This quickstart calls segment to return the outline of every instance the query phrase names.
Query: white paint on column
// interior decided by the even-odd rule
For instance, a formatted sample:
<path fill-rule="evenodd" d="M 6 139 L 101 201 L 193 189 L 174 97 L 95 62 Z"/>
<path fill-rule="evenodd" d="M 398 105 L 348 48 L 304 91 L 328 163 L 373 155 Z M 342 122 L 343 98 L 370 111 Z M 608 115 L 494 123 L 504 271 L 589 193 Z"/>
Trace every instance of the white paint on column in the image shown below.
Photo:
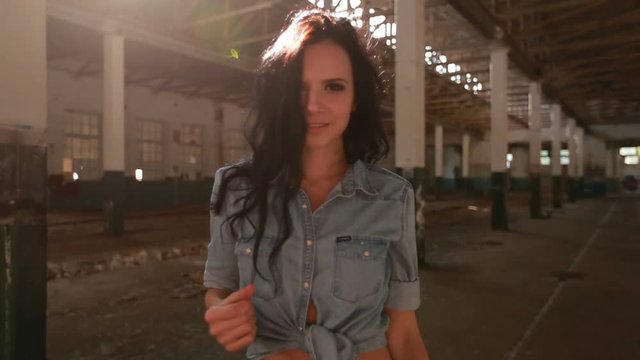
<path fill-rule="evenodd" d="M 561 114 L 562 116 L 561 108 L 559 104 L 553 104 L 551 110 L 551 121 L 552 135 L 551 133 L 552 141 L 551 161 L 552 175 L 555 176 L 560 176 L 561 174 L 560 152 L 561 148 Z"/>
<path fill-rule="evenodd" d="M 529 169 L 531 174 L 536 175 L 540 173 L 541 134 L 541 118 L 540 114 L 541 102 L 541 97 L 540 82 L 535 81 L 530 83 L 529 92 L 529 106 L 528 110 L 529 120 Z"/>
<path fill-rule="evenodd" d="M 103 156 L 104 162 L 103 166 L 105 171 L 124 171 L 125 165 L 124 106 L 124 37 L 120 34 L 113 32 L 108 32 L 104 34 L 104 44 L 103 99 Z"/>
<path fill-rule="evenodd" d="M 41 135 L 44 131 L 46 126 L 46 78 L 46 2 L 39 0 L 22 0 L 18 1 L 3 1 L 0 7 L 0 78 L 2 82 L 0 86 L 0 125 L 4 128 L 22 129 L 26 128 Z"/>
<path fill-rule="evenodd" d="M 462 137 L 462 169 L 461 174 L 462 178 L 468 178 L 469 176 L 469 160 L 470 156 L 469 152 L 470 148 L 470 136 L 468 133 L 464 133 Z"/>
<path fill-rule="evenodd" d="M 613 178 L 614 176 L 614 164 L 615 154 L 613 150 L 614 149 L 607 148 L 606 151 L 606 159 L 605 157 L 606 162 L 605 166 L 606 176 L 608 178 Z"/>
<path fill-rule="evenodd" d="M 577 170 L 578 158 L 576 146 L 576 126 L 575 119 L 569 118 L 567 125 L 567 139 L 569 154 L 570 162 L 568 166 L 568 174 L 570 177 L 574 177 L 577 175 L 576 170 Z"/>
<path fill-rule="evenodd" d="M 442 125 L 436 125 L 435 128 L 435 177 L 443 177 L 443 161 L 444 157 L 443 150 L 443 129 Z"/>
<path fill-rule="evenodd" d="M 507 56 L 508 48 L 502 44 L 496 43 L 492 45 L 490 60 L 490 84 L 491 88 L 490 95 L 491 117 L 491 131 L 490 135 L 491 143 L 491 172 L 506 172 L 506 158 L 508 147 L 508 139 L 507 102 L 508 60 Z"/>
<path fill-rule="evenodd" d="M 395 22 L 397 27 L 395 61 L 395 108 L 396 166 L 402 168 L 425 167 L 425 111 L 424 66 L 425 46 L 424 31 L 424 1 L 418 0 L 395 1 Z"/>
<path fill-rule="evenodd" d="M 614 171 L 615 177 L 619 179 L 623 177 L 625 175 L 624 172 L 624 159 L 623 157 L 619 155 L 619 148 L 615 146 L 614 151 Z"/>
<path fill-rule="evenodd" d="M 585 158 L 586 153 L 584 137 L 584 129 L 580 127 L 576 129 L 576 133 L 575 140 L 576 138 L 577 167 L 576 172 L 576 176 L 580 178 L 584 176 Z"/>

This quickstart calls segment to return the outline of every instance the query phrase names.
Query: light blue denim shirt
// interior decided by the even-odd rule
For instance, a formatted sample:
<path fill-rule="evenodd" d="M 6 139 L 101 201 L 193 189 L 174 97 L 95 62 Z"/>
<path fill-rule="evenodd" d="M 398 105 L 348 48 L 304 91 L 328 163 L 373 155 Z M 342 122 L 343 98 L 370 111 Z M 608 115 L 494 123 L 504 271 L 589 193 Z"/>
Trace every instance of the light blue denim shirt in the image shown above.
<path fill-rule="evenodd" d="M 268 215 L 265 234 L 260 244 L 257 265 L 264 279 L 256 274 L 252 261 L 254 241 L 244 235 L 243 229 L 237 229 L 238 238 L 233 237 L 225 218 L 231 212 L 235 211 L 233 200 L 240 194 L 230 191 L 220 215 L 211 214 L 211 237 L 204 274 L 204 285 L 208 288 L 228 289 L 234 291 L 251 283 L 255 284 L 256 292 L 253 298 L 257 321 L 257 337 L 245 354 L 250 359 L 261 359 L 287 349 L 297 348 L 311 353 L 314 360 L 356 360 L 359 353 L 386 347 L 386 332 L 389 320 L 382 309 L 413 310 L 418 309 L 420 298 L 415 233 L 414 193 L 410 183 L 403 178 L 378 166 L 359 161 L 351 166 L 340 183 L 331 191 L 326 202 L 313 212 L 308 196 L 301 189 L 289 205 L 292 222 L 291 234 L 282 247 L 272 272 L 268 267 L 268 256 L 274 246 L 277 220 L 273 214 Z M 306 326 L 307 310 L 311 299 L 317 310 L 317 324 Z M 212 192 L 212 202 L 214 201 L 223 175 L 229 166 L 217 171 Z"/>

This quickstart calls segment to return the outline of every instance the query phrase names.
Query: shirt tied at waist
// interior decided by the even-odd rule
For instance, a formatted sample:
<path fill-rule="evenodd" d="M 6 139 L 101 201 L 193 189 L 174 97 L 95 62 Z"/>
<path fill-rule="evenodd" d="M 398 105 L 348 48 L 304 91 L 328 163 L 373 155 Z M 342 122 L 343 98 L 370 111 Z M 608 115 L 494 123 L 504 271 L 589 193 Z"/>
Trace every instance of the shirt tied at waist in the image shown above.
<path fill-rule="evenodd" d="M 310 353 L 312 360 L 353 360 L 357 359 L 357 354 L 354 346 L 349 338 L 341 334 L 333 332 L 325 327 L 315 324 L 307 328 L 305 332 L 305 344 Z"/>

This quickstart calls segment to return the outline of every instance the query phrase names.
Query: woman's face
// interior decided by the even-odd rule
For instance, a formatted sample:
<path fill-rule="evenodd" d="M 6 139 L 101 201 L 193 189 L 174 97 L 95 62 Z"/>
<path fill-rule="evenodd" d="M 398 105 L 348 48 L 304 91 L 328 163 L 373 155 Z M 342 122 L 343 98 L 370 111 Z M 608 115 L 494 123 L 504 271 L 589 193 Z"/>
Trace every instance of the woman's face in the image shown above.
<path fill-rule="evenodd" d="M 349 122 L 351 112 L 355 109 L 352 64 L 346 51 L 332 41 L 327 40 L 309 46 L 305 49 L 303 57 L 302 84 L 301 94 L 307 127 L 305 148 L 313 149 L 342 146 L 342 136 Z"/>

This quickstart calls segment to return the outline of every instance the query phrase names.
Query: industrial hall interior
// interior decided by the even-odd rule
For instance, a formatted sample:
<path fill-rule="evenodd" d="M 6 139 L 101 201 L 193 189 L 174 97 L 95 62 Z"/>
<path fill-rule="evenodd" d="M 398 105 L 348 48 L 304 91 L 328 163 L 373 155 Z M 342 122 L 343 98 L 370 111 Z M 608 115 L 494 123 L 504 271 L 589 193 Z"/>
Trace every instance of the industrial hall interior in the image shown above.
<path fill-rule="evenodd" d="M 196 359 L 237 360 L 246 358 L 243 351 L 229 352 L 213 338 L 205 320 L 203 272 L 211 239 L 212 190 L 217 170 L 254 156 L 246 134 L 252 123 L 254 84 L 264 51 L 280 35 L 292 10 L 319 8 L 349 22 L 368 46 L 382 84 L 380 114 L 390 153 L 377 163 L 381 172 L 410 181 L 415 194 L 415 225 L 420 301 L 415 316 L 431 360 L 541 360 L 640 359 L 640 91 L 640 0 L 1 0 L 0 5 L 0 349 L 0 360 L 130 359 L 143 360 Z M 380 219 L 400 216 L 390 211 Z"/>

